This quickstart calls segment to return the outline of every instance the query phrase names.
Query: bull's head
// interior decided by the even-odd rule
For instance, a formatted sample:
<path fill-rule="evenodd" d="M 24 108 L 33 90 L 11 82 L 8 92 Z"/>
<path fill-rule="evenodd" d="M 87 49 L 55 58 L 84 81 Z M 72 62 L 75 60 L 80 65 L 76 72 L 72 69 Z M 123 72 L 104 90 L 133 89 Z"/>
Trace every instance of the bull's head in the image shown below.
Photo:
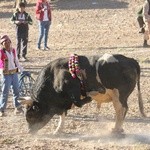
<path fill-rule="evenodd" d="M 43 105 L 38 102 L 34 101 L 30 99 L 26 100 L 26 99 L 21 101 L 20 100 L 21 104 L 25 105 L 26 109 L 25 114 L 28 125 L 29 131 L 29 133 L 36 133 L 37 131 L 45 126 L 53 116 L 54 115 L 51 115 L 47 112 L 49 111 L 47 107 L 48 106 Z"/>

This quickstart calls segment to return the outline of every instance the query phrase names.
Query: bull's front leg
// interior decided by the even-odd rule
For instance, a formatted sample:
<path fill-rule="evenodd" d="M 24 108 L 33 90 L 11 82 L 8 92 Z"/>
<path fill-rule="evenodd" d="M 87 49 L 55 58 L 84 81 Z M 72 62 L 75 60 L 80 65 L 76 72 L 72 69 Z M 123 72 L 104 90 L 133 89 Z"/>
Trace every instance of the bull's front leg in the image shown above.
<path fill-rule="evenodd" d="M 61 132 L 62 132 L 64 125 L 66 113 L 64 111 L 63 113 L 60 117 L 58 125 L 56 129 L 53 134 L 55 135 Z"/>

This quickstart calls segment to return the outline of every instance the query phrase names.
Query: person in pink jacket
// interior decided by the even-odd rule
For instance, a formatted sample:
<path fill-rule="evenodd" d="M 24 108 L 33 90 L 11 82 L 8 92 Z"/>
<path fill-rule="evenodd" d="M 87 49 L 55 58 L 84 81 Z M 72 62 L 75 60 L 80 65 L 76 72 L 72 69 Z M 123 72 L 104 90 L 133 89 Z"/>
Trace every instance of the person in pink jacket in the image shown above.
<path fill-rule="evenodd" d="M 22 112 L 23 112 L 22 108 L 19 102 L 18 103 L 19 91 L 18 73 L 17 75 L 18 71 L 22 72 L 23 70 L 23 69 L 19 63 L 16 51 L 15 49 L 11 47 L 11 42 L 10 38 L 6 35 L 5 35 L 0 38 L 0 43 L 2 47 L 0 50 L 0 66 L 1 84 L 1 89 L 0 106 L 0 117 L 4 116 L 4 114 L 7 104 L 10 87 L 12 87 L 13 95 L 13 104 L 15 108 L 15 109 L 14 113 L 16 114 Z"/>
<path fill-rule="evenodd" d="M 37 49 L 40 50 L 41 48 L 41 42 L 44 36 L 44 50 L 49 50 L 49 46 L 48 48 L 47 43 L 49 30 L 51 23 L 51 8 L 49 2 L 46 0 L 38 0 L 36 4 L 36 17 L 38 21 L 39 27 L 39 36 L 37 44 Z"/>

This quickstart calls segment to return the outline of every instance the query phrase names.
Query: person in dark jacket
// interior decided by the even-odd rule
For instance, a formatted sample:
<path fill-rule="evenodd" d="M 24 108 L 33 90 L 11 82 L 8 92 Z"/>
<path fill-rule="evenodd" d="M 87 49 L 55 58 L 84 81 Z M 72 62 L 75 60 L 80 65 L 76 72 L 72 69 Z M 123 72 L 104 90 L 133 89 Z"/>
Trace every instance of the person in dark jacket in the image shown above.
<path fill-rule="evenodd" d="M 39 36 L 37 44 L 37 49 L 40 50 L 41 48 L 41 42 L 44 36 L 44 50 L 49 50 L 49 46 L 48 48 L 47 43 L 49 30 L 51 23 L 51 8 L 49 2 L 46 0 L 38 0 L 36 4 L 36 17 L 38 21 L 39 25 Z"/>
<path fill-rule="evenodd" d="M 11 18 L 11 20 L 15 25 L 16 23 L 16 28 L 17 44 L 17 52 L 19 60 L 21 58 L 22 61 L 26 61 L 27 59 L 26 57 L 27 53 L 27 49 L 28 37 L 29 23 L 30 25 L 32 24 L 32 20 L 30 16 L 25 10 L 25 3 L 19 3 L 19 7 L 17 11 L 15 12 Z M 22 59 L 21 57 L 20 55 L 22 55 Z M 21 46 L 22 44 L 22 48 Z"/>

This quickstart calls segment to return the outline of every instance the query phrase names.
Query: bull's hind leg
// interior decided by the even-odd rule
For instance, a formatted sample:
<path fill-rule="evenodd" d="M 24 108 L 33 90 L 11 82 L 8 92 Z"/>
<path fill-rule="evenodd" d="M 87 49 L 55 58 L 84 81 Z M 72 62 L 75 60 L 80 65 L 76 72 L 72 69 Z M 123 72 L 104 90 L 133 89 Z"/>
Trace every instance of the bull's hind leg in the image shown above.
<path fill-rule="evenodd" d="M 60 119 L 57 127 L 53 134 L 57 134 L 61 132 L 62 132 L 64 125 L 65 118 L 66 114 L 64 111 L 63 113 L 60 117 Z"/>
<path fill-rule="evenodd" d="M 111 131 L 114 133 L 122 133 L 123 132 L 123 128 L 122 128 L 125 116 L 127 111 L 127 107 L 123 107 L 123 106 L 120 101 L 119 98 L 120 96 L 118 90 L 115 89 L 113 93 L 113 105 L 115 109 L 116 113 L 116 123 L 114 129 Z"/>

